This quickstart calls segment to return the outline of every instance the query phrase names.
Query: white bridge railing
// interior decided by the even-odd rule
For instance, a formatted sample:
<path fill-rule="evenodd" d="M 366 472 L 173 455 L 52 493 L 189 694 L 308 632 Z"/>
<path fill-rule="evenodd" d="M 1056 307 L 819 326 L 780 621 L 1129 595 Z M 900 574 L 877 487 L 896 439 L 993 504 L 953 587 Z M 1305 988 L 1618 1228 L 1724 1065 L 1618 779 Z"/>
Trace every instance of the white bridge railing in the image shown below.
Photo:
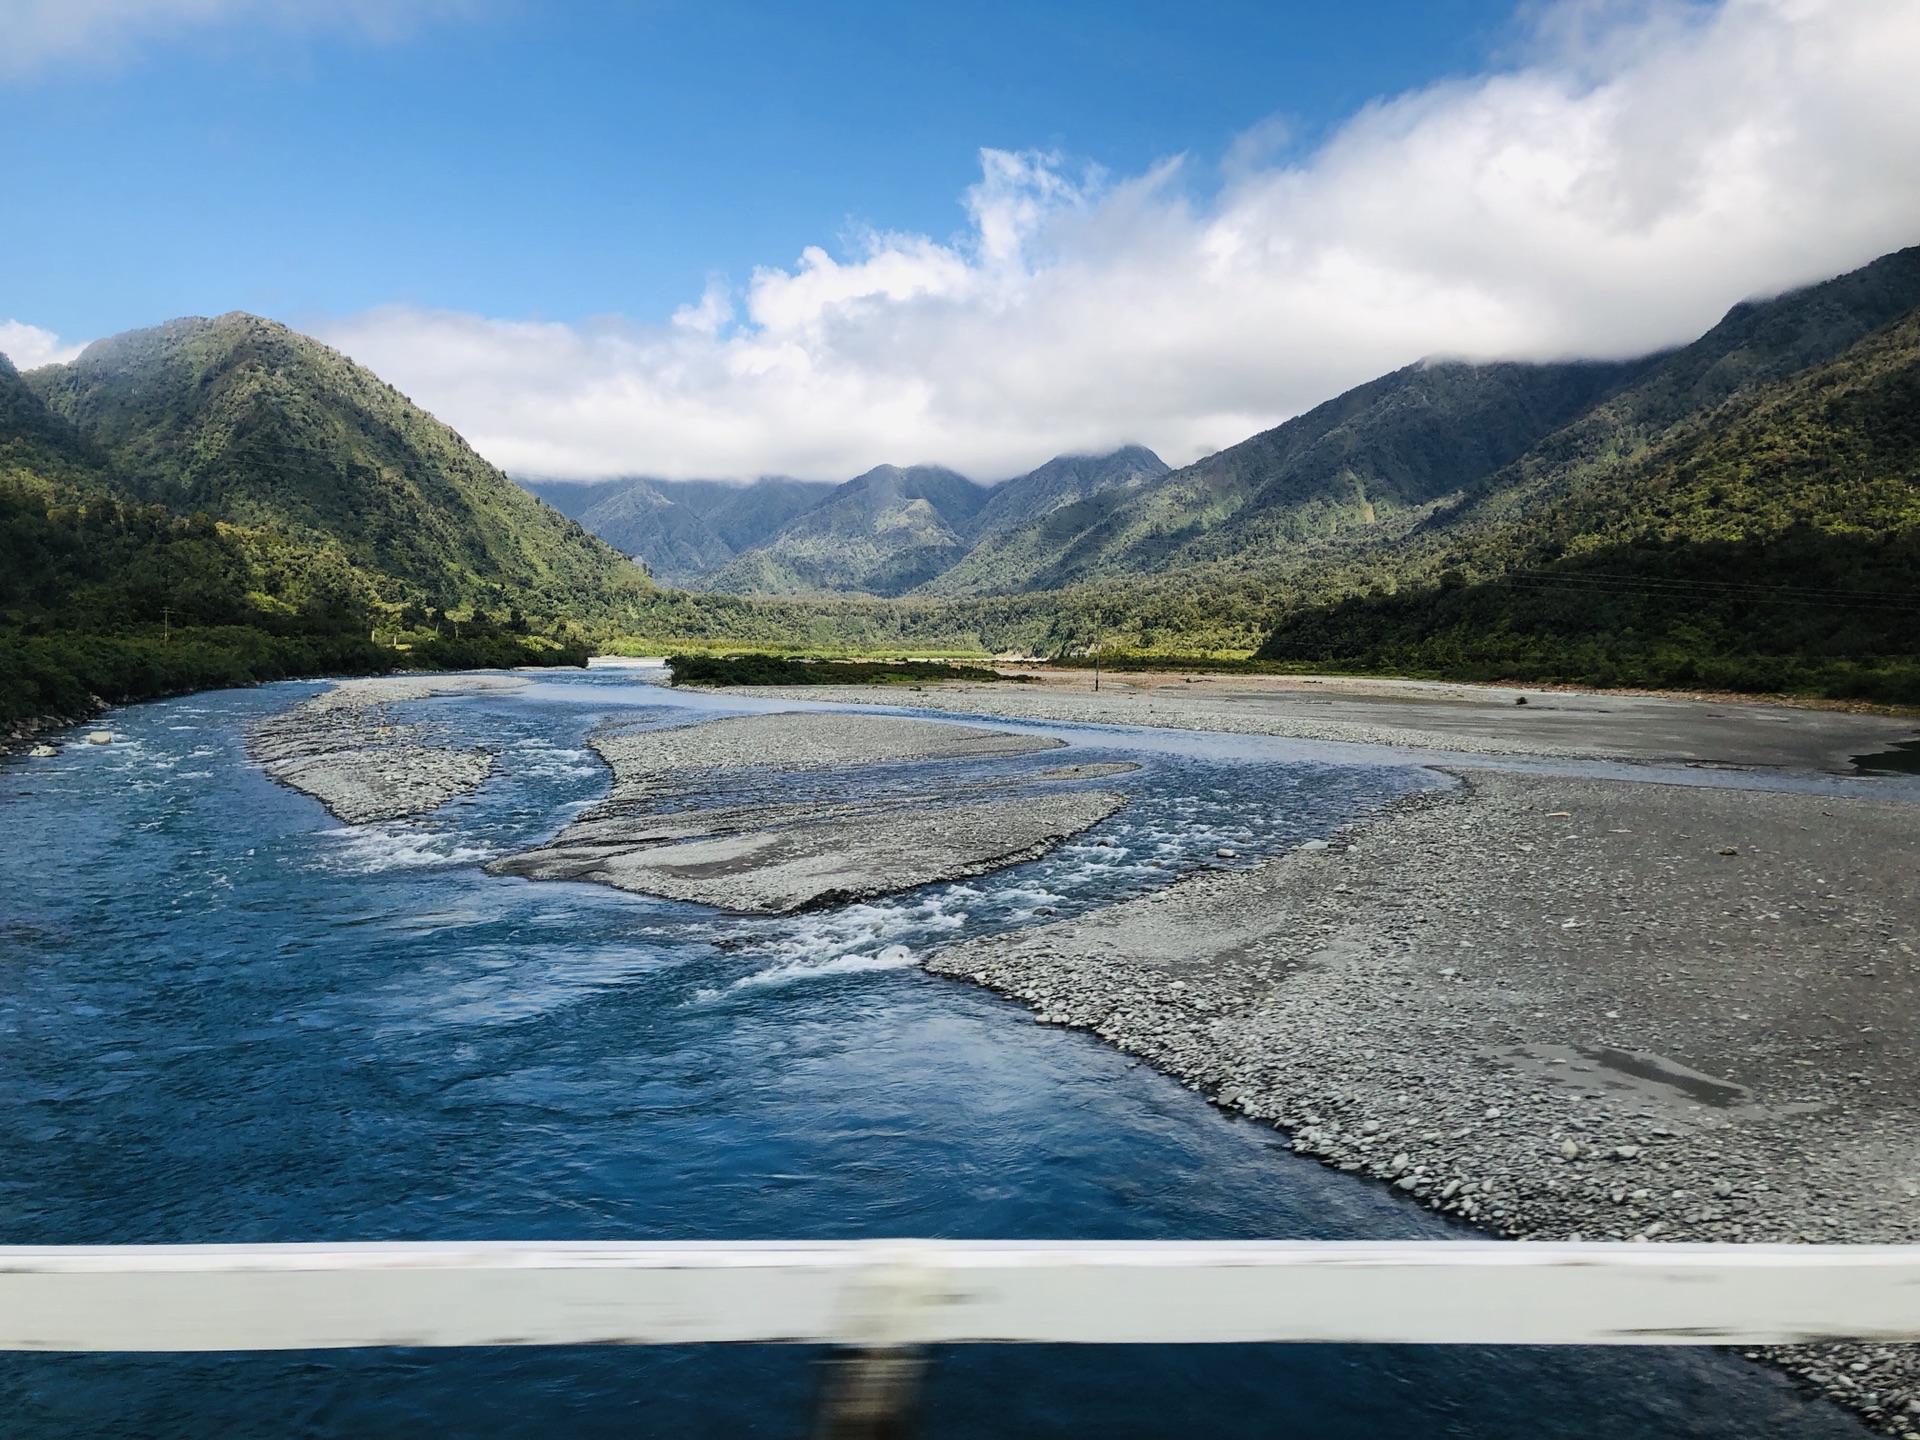
<path fill-rule="evenodd" d="M 1920 1247 L 1456 1243 L 1136 1242 L 884 1242 L 331 1244 L 0 1248 L 0 1349 L 57 1351 L 224 1351 L 389 1346 L 801 1343 L 879 1351 L 964 1342 L 1142 1343 L 1365 1342 L 1416 1344 L 1744 1345 L 1846 1338 L 1920 1340 Z"/>

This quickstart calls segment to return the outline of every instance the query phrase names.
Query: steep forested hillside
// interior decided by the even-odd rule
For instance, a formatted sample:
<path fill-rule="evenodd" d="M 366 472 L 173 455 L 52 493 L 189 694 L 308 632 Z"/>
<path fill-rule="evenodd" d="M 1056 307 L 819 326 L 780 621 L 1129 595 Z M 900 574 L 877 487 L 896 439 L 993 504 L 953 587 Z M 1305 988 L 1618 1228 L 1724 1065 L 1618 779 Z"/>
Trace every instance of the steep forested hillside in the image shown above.
<path fill-rule="evenodd" d="M 1046 540 L 1026 548 L 1037 563 L 1027 573 L 1001 577 L 1002 589 L 1053 589 L 1079 581 L 1123 579 L 1225 560 L 1258 564 L 1344 531 L 1370 543 L 1398 536 L 1427 506 L 1511 462 L 1637 372 L 1637 364 L 1491 365 L 1434 363 L 1411 366 L 1339 396 L 1303 416 L 1136 489 L 1110 492 L 1037 522 Z"/>
<path fill-rule="evenodd" d="M 108 461 L 122 499 L 279 534 L 306 545 L 334 546 L 392 602 L 418 601 L 439 606 L 513 606 L 550 612 L 595 613 L 645 591 L 644 577 L 617 553 L 514 485 L 448 428 L 343 356 L 276 323 L 242 313 L 212 319 L 185 319 L 94 343 L 70 365 L 45 367 L 24 377 L 49 410 L 66 421 Z"/>
<path fill-rule="evenodd" d="M 642 480 L 612 487 L 613 492 L 580 513 L 581 524 L 615 548 L 645 563 L 655 577 L 666 584 L 693 584 L 733 559 L 735 555 L 771 538 L 792 518 L 813 507 L 838 488 L 829 483 L 765 477 L 747 484 L 695 480 L 687 481 Z"/>
<path fill-rule="evenodd" d="M 1146 447 L 1129 446 L 1105 455 L 1060 456 L 1035 470 L 995 486 L 973 522 L 964 558 L 923 586 L 924 593 L 953 595 L 1001 593 L 1021 589 L 1032 576 L 1053 566 L 1065 542 L 1086 527 L 1089 515 L 1103 513 L 1121 500 L 1120 491 L 1129 491 L 1168 473 L 1170 467 Z"/>
<path fill-rule="evenodd" d="M 705 582 L 704 587 L 722 593 L 793 594 L 854 591 L 883 596 L 900 595 L 947 569 L 965 552 L 964 537 L 989 498 L 987 489 L 952 471 L 933 466 L 899 467 L 884 464 L 846 483 L 783 526 L 770 540 L 736 559 Z"/>
<path fill-rule="evenodd" d="M 1438 538 L 1497 523 L 1634 457 L 1684 421 L 1831 359 L 1920 303 L 1920 246 L 1890 255 L 1847 275 L 1779 297 L 1739 305 L 1700 340 L 1670 353 L 1630 362 L 1545 365 L 1422 363 L 1370 382 L 1270 431 L 1163 477 L 1041 518 L 1000 543 L 1029 557 L 1024 573 L 1004 566 L 978 589 L 1053 590 L 1085 581 L 1125 587 L 1140 577 L 1181 574 L 1200 584 L 1233 592 L 1255 574 L 1278 591 L 1348 588 L 1357 570 L 1392 576 L 1431 551 Z"/>
<path fill-rule="evenodd" d="M 1503 519 L 1584 482 L 1608 475 L 1686 422 L 1706 416 L 1731 399 L 1774 385 L 1839 357 L 1864 338 L 1920 306 L 1920 246 L 1892 253 L 1854 272 L 1768 300 L 1740 304 L 1697 341 L 1657 359 L 1642 376 L 1530 450 L 1510 467 L 1490 474 L 1431 529 L 1459 533 Z"/>
<path fill-rule="evenodd" d="M 0 737 L 37 716 L 79 716 L 96 702 L 315 671 L 390 668 L 396 655 L 371 644 L 354 600 L 352 578 L 336 556 L 303 552 L 274 536 L 217 525 L 205 516 L 180 517 L 159 506 L 124 503 L 114 496 L 119 484 L 103 456 L 34 394 L 0 355 Z"/>
<path fill-rule="evenodd" d="M 1268 659 L 1351 664 L 1467 676 L 1640 684 L 1709 684 L 1740 688 L 1813 688 L 1834 694 L 1920 701 L 1920 312 L 1912 312 L 1832 361 L 1794 378 L 1738 393 L 1714 409 L 1675 426 L 1646 452 L 1497 522 L 1457 530 L 1450 545 L 1427 558 L 1433 582 L 1296 610 L 1284 616 L 1260 653 Z"/>
<path fill-rule="evenodd" d="M 41 717 L 80 716 L 102 703 L 291 675 L 583 659 L 569 616 L 638 616 L 652 597 L 642 575 L 581 530 L 508 484 L 449 432 L 332 352 L 261 320 L 229 316 L 219 322 L 189 321 L 90 347 L 76 363 L 21 376 L 0 356 L 0 734 Z"/>

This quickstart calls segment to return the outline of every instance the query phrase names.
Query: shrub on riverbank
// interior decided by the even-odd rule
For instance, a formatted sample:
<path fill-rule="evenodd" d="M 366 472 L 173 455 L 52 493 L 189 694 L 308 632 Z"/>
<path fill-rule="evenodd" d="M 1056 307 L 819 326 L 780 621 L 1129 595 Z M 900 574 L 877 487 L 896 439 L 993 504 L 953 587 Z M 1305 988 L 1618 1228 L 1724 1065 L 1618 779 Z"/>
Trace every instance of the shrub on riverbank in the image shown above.
<path fill-rule="evenodd" d="M 380 674 L 400 669 L 446 670 L 585 665 L 587 648 L 502 635 L 457 639 L 439 636 L 407 653 L 373 642 L 364 634 L 336 631 L 276 634 L 250 626 L 178 628 L 165 635 L 64 633 L 45 635 L 0 635 L 0 730 L 11 731 L 45 722 L 77 722 L 106 705 L 130 703 L 198 690 L 239 687 L 286 678 Z"/>
<path fill-rule="evenodd" d="M 931 661 L 895 660 L 861 661 L 815 660 L 760 654 L 734 656 L 684 655 L 672 655 L 667 661 L 672 683 L 724 686 L 779 686 L 839 684 L 901 684 L 948 680 L 992 681 L 1007 678 L 988 668 Z"/>

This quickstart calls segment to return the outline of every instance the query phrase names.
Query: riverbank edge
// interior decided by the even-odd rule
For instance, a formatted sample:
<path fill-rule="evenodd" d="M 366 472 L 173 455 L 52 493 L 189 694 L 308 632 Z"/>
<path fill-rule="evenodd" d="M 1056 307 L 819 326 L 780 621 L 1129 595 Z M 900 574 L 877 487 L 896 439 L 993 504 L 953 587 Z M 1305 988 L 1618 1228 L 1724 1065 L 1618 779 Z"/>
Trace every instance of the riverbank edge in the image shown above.
<path fill-rule="evenodd" d="M 82 714 L 37 716 L 16 723 L 0 739 L 0 759 L 26 754 L 43 741 L 42 737 L 87 723 L 112 708 L 106 701 L 100 701 Z"/>
<path fill-rule="evenodd" d="M 1544 1133 L 1509 1147 L 1508 1163 L 1499 1170 L 1505 1204 L 1498 1219 L 1450 1187 L 1410 1172 L 1408 1157 L 1389 1146 L 1371 1154 L 1356 1143 L 1367 1129 L 1392 1120 L 1355 1118 L 1351 1095 L 1297 1086 L 1283 1092 L 1237 1084 L 1221 1070 L 1234 1059 L 1212 1031 L 1210 1001 L 1195 997 L 1190 1021 L 1167 1039 L 1167 1007 L 1131 1007 L 1111 992 L 1091 997 L 1096 1015 L 1059 1003 L 1059 972 L 1043 949 L 1030 966 L 982 966 L 980 941 L 963 941 L 935 950 L 922 961 L 927 973 L 979 986 L 1034 1011 L 1037 1023 L 1083 1031 L 1200 1094 L 1219 1109 L 1284 1134 L 1293 1153 L 1349 1175 L 1388 1187 L 1399 1197 L 1498 1238 L 1516 1240 L 1559 1238 L 1532 1223 L 1532 1214 L 1564 1207 L 1566 1198 L 1537 1184 L 1538 1168 L 1526 1162 L 1552 1150 Z M 1803 1392 L 1835 1404 L 1878 1433 L 1904 1440 L 1920 1440 L 1920 1346 L 1845 1342 L 1813 1345 L 1721 1348 L 1785 1374 Z M 1230 876 L 1234 880 L 1272 872 L 1304 856 L 1340 853 L 1358 844 L 1391 845 L 1396 827 L 1436 810 L 1473 807 L 1481 798 L 1475 772 L 1428 764 L 1424 768 L 1454 783 L 1405 795 L 1299 849 L 1272 856 L 1251 870 L 1187 877 L 1159 896 L 1110 906 L 1061 925 L 1070 926 L 1158 902 L 1185 887 Z M 1317 1122 L 1324 1113 L 1338 1113 L 1349 1123 L 1340 1138 L 1328 1137 Z M 1370 1039 L 1362 1024 L 1350 1031 L 1356 1053 Z M 1034 986 L 1052 985 L 1054 997 L 1035 999 Z M 1880 1371 L 1871 1390 L 1854 1376 Z M 1631 1238 L 1658 1240 L 1666 1226 L 1654 1221 L 1654 1233 Z M 1445 1057 L 1464 1067 L 1472 1062 L 1467 1052 Z M 1610 1218 L 1596 1208 L 1591 1213 L 1597 1230 Z M 1212 907 L 1223 914 L 1236 903 L 1229 899 Z M 1622 1154 L 1638 1147 L 1604 1147 Z M 1899 1377 L 1886 1374 L 1890 1357 Z"/>

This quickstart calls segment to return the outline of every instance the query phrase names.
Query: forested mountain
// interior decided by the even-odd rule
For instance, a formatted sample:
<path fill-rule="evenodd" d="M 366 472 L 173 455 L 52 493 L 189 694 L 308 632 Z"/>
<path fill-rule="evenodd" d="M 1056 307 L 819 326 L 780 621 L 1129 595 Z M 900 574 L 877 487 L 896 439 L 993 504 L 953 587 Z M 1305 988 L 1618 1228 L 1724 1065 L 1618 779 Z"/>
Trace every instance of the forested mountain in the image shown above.
<path fill-rule="evenodd" d="M 1768 300 L 1738 304 L 1698 341 L 1656 358 L 1642 376 L 1530 450 L 1512 466 L 1489 475 L 1434 527 L 1457 532 L 1502 519 L 1582 482 L 1602 477 L 1657 443 L 1675 427 L 1707 415 L 1737 396 L 1751 394 L 1839 357 L 1861 340 L 1920 306 L 1920 246 L 1889 254 L 1854 272 Z"/>
<path fill-rule="evenodd" d="M 282 539 L 116 499 L 121 486 L 103 456 L 69 424 L 49 410 L 0 355 L 0 743 L 14 727 L 44 716 L 79 717 L 98 702 L 289 674 L 391 668 L 395 653 L 371 645 L 354 600 L 352 578 L 336 556 L 310 554 Z"/>
<path fill-rule="evenodd" d="M 633 477 L 588 481 L 511 476 L 517 484 L 570 519 L 579 520 L 585 512 L 601 502 L 611 498 L 633 485 L 647 482 Z"/>
<path fill-rule="evenodd" d="M 675 481 L 638 477 L 601 481 L 550 480 L 522 477 L 516 482 L 620 551 L 644 563 L 655 578 L 666 584 L 689 585 L 771 536 L 795 516 L 812 507 L 837 488 L 835 484 L 766 476 L 747 483 L 705 480 Z"/>
<path fill-rule="evenodd" d="M 1291 611 L 1260 651 L 1264 658 L 1473 676 L 1637 684 L 1706 684 L 1744 689 L 1814 687 L 1828 693 L 1920 702 L 1920 311 L 1912 311 L 1825 364 L 1768 385 L 1738 389 L 1715 408 L 1671 426 L 1648 450 L 1609 469 L 1589 470 L 1564 489 L 1499 520 L 1453 529 L 1451 544 L 1425 558 L 1437 581 Z"/>
<path fill-rule="evenodd" d="M 1276 428 L 1173 472 L 1137 448 L 1098 458 L 1065 458 L 993 489 L 970 517 L 946 499 L 850 504 L 867 477 L 833 503 L 796 517 L 778 536 L 697 583 L 739 594 L 873 593 L 947 597 L 1061 593 L 1093 586 L 1115 612 L 1166 614 L 1170 586 L 1208 597 L 1211 610 L 1252 620 L 1254 607 L 1311 601 L 1362 588 L 1418 581 L 1453 538 L 1506 520 L 1632 460 L 1681 424 L 1829 360 L 1920 302 L 1920 249 L 1890 255 L 1849 275 L 1769 300 L 1740 304 L 1700 340 L 1672 352 L 1621 362 L 1511 363 L 1421 362 L 1355 388 Z"/>
<path fill-rule="evenodd" d="M 1107 491 L 1032 522 L 1028 534 L 1008 533 L 997 544 L 999 555 L 1025 559 L 1024 569 L 1005 564 L 966 576 L 968 590 L 1045 591 L 1088 580 L 1121 580 L 1223 559 L 1261 563 L 1292 547 L 1347 529 L 1374 539 L 1402 534 L 1427 506 L 1504 466 L 1643 368 L 1643 364 L 1475 365 L 1449 362 L 1417 364 L 1352 390 L 1268 432 L 1139 486 Z"/>
<path fill-rule="evenodd" d="M 1019 588 L 1025 579 L 1050 567 L 1063 547 L 1063 540 L 1081 532 L 1090 517 L 1120 500 L 1115 491 L 1130 490 L 1169 472 L 1169 466 L 1150 450 L 1140 446 L 1128 446 L 1105 455 L 1060 456 L 1033 471 L 995 486 L 971 525 L 965 557 L 922 587 L 928 594 L 991 594 Z"/>
<path fill-rule="evenodd" d="M 575 618 L 635 616 L 652 598 L 643 573 L 582 530 L 512 485 L 450 431 L 342 356 L 270 322 L 239 315 L 178 322 L 91 345 L 74 363 L 20 375 L 0 356 L 0 732 L 40 716 L 80 716 L 101 703 L 289 675 L 583 659 Z M 405 651 L 371 638 L 380 628 Z"/>
<path fill-rule="evenodd" d="M 786 594 L 849 591 L 885 596 L 900 595 L 949 568 L 965 551 L 965 538 L 989 498 L 989 490 L 944 467 L 881 465 L 849 481 L 781 527 L 769 540 L 744 554 L 705 581 L 704 588 L 723 593 Z"/>
<path fill-rule="evenodd" d="M 938 467 L 881 467 L 842 486 L 767 476 L 753 482 L 630 480 L 599 482 L 520 480 L 522 486 L 571 515 L 614 547 L 643 561 L 662 582 L 727 593 L 796 595 L 829 592 L 892 594 L 932 577 L 929 593 L 991 593 L 1001 572 L 1023 573 L 1037 566 L 1026 556 L 1046 539 L 1029 532 L 1040 518 L 1115 487 L 1130 486 L 1166 473 L 1168 467 L 1149 450 L 1133 445 L 1104 456 L 1063 456 L 988 489 Z"/>
<path fill-rule="evenodd" d="M 699 517 L 733 553 L 744 552 L 769 540 L 791 520 L 823 502 L 840 487 L 830 481 L 805 481 L 769 475 L 744 485 L 710 480 L 666 481 L 652 482 L 659 492 Z"/>
<path fill-rule="evenodd" d="M 547 483 L 547 494 L 696 594 L 652 589 L 637 568 L 476 456 L 457 435 L 337 353 L 253 316 L 183 321 L 92 345 L 76 362 L 0 381 L 0 720 L 62 707 L 76 694 L 128 698 L 197 683 L 397 664 L 370 631 L 407 629 L 411 663 L 503 661 L 591 633 L 645 643 L 1070 649 L 1102 634 L 1109 652 L 1261 654 L 1274 661 L 1468 676 L 1773 687 L 1920 699 L 1920 248 L 1826 283 L 1736 308 L 1693 345 L 1631 362 L 1419 363 L 1377 379 L 1265 433 L 1175 472 L 1137 446 L 1099 457 L 1064 457 L 994 488 L 937 467 L 879 467 L 839 487 L 796 481 Z"/>
<path fill-rule="evenodd" d="M 93 343 L 71 364 L 45 367 L 24 377 L 29 387 L 107 460 L 120 498 L 279 534 L 304 544 L 337 548 L 388 602 L 417 600 L 439 606 L 510 606 L 582 614 L 644 590 L 644 576 L 610 548 L 512 483 L 452 431 L 346 357 L 277 323 L 237 312 L 214 319 L 185 319 Z"/>
<path fill-rule="evenodd" d="M 616 549 L 642 562 L 655 579 L 666 584 L 685 585 L 720 567 L 733 557 L 734 551 L 693 508 L 676 501 L 655 484 L 642 481 L 622 487 L 615 494 L 594 504 L 580 515 L 580 523 Z"/>
<path fill-rule="evenodd" d="M 764 477 L 746 485 L 714 481 L 638 481 L 594 505 L 580 516 L 583 525 L 621 551 L 643 561 L 657 578 L 668 584 L 693 584 L 740 553 L 772 537 L 786 522 L 824 500 L 836 487 L 829 482 L 807 482 L 777 477 Z"/>

